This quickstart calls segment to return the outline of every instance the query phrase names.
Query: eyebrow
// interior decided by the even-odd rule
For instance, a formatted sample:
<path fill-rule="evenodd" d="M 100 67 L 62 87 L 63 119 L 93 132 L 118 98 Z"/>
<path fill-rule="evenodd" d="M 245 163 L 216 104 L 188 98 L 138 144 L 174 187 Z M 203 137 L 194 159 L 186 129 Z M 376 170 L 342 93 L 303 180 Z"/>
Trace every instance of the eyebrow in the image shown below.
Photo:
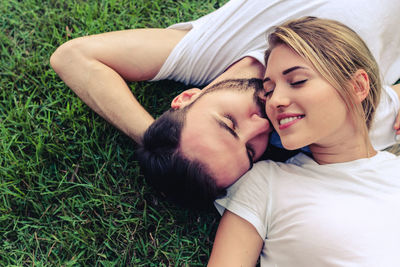
<path fill-rule="evenodd" d="M 282 72 L 283 75 L 286 75 L 298 69 L 306 69 L 305 67 L 299 66 L 296 66 L 289 68 L 283 71 Z M 270 78 L 269 77 L 265 77 L 267 78 L 263 79 L 263 83 L 270 81 Z"/>
<path fill-rule="evenodd" d="M 227 131 L 237 140 L 239 139 L 239 137 L 236 132 L 229 127 L 225 122 L 217 117 L 214 117 L 215 120 L 219 126 L 223 129 Z M 253 166 L 253 161 L 252 157 L 249 152 L 247 146 L 246 147 L 246 153 L 248 157 L 249 161 L 249 171 Z"/>
<path fill-rule="evenodd" d="M 295 67 L 292 67 L 283 71 L 282 74 L 285 75 L 289 74 L 289 73 L 294 71 L 298 69 L 305 69 L 305 67 L 297 66 L 293 66 Z"/>

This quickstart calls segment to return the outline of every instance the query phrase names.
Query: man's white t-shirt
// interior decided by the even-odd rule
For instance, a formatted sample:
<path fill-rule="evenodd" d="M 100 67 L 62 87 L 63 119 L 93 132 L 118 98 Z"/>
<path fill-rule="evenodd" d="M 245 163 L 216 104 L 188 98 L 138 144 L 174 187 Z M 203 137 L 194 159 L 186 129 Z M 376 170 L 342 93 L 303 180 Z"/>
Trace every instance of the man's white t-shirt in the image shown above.
<path fill-rule="evenodd" d="M 169 28 L 190 30 L 176 46 L 171 53 L 157 75 L 153 80 L 169 79 L 183 82 L 187 84 L 202 85 L 208 84 L 228 68 L 233 63 L 247 56 L 253 57 L 265 66 L 264 53 L 267 48 L 267 34 L 276 26 L 290 19 L 299 18 L 308 15 L 337 20 L 355 30 L 363 39 L 370 49 L 378 63 L 384 78 L 384 84 L 392 84 L 400 78 L 400 35 L 397 28 L 400 24 L 400 1 L 394 0 L 258 0 L 231 0 L 223 6 L 215 11 L 194 21 L 173 25 Z"/>
<path fill-rule="evenodd" d="M 284 163 L 269 161 L 263 161 L 255 164 L 253 168 L 228 189 L 228 196 L 216 201 L 218 210 L 222 213 L 225 208 L 251 223 L 265 242 L 261 255 L 261 266 L 298 267 L 331 267 L 335 266 L 390 267 L 400 267 L 400 157 L 387 152 L 378 152 L 377 156 L 343 163 L 320 165 L 306 155 L 301 153 Z"/>
<path fill-rule="evenodd" d="M 338 20 L 355 30 L 366 42 L 378 62 L 386 84 L 393 84 L 400 76 L 400 34 L 398 34 L 398 25 L 400 25 L 400 1 L 392 0 L 290 0 L 231 0 L 223 6 L 215 11 L 194 21 L 172 25 L 172 29 L 191 29 L 176 46 L 171 53 L 156 76 L 153 80 L 171 79 L 189 84 L 200 85 L 208 84 L 235 62 L 247 56 L 252 56 L 265 66 L 264 53 L 267 48 L 266 38 L 269 31 L 276 25 L 280 24 L 289 19 L 297 18 L 308 15 Z M 396 135 L 393 129 L 394 120 L 400 106 L 398 97 L 390 87 L 384 87 L 381 103 L 376 112 L 376 118 L 370 131 L 370 136 L 375 149 L 380 150 L 396 143 Z"/>

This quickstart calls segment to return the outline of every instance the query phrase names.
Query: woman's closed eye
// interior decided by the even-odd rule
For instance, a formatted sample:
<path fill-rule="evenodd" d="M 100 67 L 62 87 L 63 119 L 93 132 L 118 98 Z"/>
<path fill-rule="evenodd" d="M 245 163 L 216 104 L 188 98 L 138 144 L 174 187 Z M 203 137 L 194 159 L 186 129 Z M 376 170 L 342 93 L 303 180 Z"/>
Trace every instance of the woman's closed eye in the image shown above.
<path fill-rule="evenodd" d="M 275 83 L 274 83 L 268 78 L 267 77 L 263 84 L 264 91 L 263 89 L 262 94 L 260 91 L 260 98 L 264 99 L 265 100 L 269 98 L 272 94 L 275 88 Z"/>
<path fill-rule="evenodd" d="M 291 82 L 290 85 L 294 87 L 299 86 L 303 84 L 308 80 L 306 79 L 302 79 L 304 80 L 300 80 L 293 82 Z"/>
<path fill-rule="evenodd" d="M 271 90 L 265 91 L 264 94 L 264 98 L 268 99 L 269 98 L 271 97 L 274 90 L 272 88 Z"/>

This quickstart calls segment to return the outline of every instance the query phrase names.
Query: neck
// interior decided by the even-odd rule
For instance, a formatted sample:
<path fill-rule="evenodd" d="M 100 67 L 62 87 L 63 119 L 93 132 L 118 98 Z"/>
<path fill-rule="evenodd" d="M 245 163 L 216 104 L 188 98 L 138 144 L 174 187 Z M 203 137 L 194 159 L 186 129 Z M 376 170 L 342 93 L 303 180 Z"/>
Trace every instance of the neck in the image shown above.
<path fill-rule="evenodd" d="M 369 139 L 365 140 L 365 138 L 355 138 L 348 141 L 336 144 L 328 145 L 324 145 L 314 144 L 310 145 L 310 149 L 313 155 L 315 161 L 322 165 L 324 164 L 328 164 L 346 162 L 357 160 L 358 159 L 374 157 L 377 153 L 373 147 Z"/>

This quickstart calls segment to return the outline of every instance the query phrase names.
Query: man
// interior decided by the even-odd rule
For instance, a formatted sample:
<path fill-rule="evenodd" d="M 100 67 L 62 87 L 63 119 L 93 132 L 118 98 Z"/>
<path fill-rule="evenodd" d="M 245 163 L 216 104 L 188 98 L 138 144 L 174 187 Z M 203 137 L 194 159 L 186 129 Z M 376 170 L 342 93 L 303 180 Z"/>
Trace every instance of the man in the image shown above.
<path fill-rule="evenodd" d="M 394 34 L 399 23 L 400 4 L 393 0 L 371 1 L 367 5 L 362 1 L 329 1 L 325 0 L 303 1 L 252 1 L 232 0 L 216 11 L 195 21 L 176 25 L 168 29 L 143 29 L 114 32 L 75 39 L 61 46 L 51 57 L 51 63 L 54 69 L 72 90 L 94 110 L 140 144 L 146 141 L 141 151 L 143 169 L 155 186 L 188 206 L 197 206 L 224 193 L 223 188 L 231 184 L 250 168 L 253 161 L 257 160 L 266 146 L 269 129 L 267 121 L 259 111 L 249 112 L 238 120 L 232 112 L 240 110 L 239 106 L 223 106 L 226 96 L 222 93 L 238 87 L 242 90 L 233 89 L 243 99 L 253 99 L 255 89 L 259 87 L 256 81 L 250 82 L 251 92 L 243 90 L 243 82 L 233 81 L 226 87 L 218 83 L 228 79 L 262 78 L 264 70 L 263 52 L 267 49 L 265 35 L 271 27 L 291 18 L 309 15 L 314 15 L 339 20 L 356 30 L 365 40 L 375 56 L 383 72 L 386 84 L 393 84 L 400 76 L 400 36 Z M 154 120 L 134 98 L 125 81 L 170 79 L 198 85 L 210 84 L 202 90 L 214 89 L 209 93 L 202 93 L 198 88 L 185 91 L 174 99 L 171 106 L 173 110 L 182 110 L 178 118 L 161 120 L 165 122 L 150 128 L 147 138 L 142 139 L 143 134 Z M 396 104 L 381 112 L 391 121 L 381 119 L 376 121 L 389 126 L 374 125 L 376 138 L 371 138 L 384 143 L 375 144 L 378 149 L 394 143 L 394 133 L 391 128 L 397 103 L 393 96 L 393 92 L 389 92 L 388 102 Z M 384 132 L 385 138 L 379 138 L 379 131 Z M 173 132 L 164 133 L 166 128 L 172 128 Z M 209 109 L 208 117 L 201 114 Z M 255 101 L 251 109 L 258 109 Z M 223 129 L 226 136 L 220 135 Z M 198 190 L 199 186 L 207 189 Z"/>

